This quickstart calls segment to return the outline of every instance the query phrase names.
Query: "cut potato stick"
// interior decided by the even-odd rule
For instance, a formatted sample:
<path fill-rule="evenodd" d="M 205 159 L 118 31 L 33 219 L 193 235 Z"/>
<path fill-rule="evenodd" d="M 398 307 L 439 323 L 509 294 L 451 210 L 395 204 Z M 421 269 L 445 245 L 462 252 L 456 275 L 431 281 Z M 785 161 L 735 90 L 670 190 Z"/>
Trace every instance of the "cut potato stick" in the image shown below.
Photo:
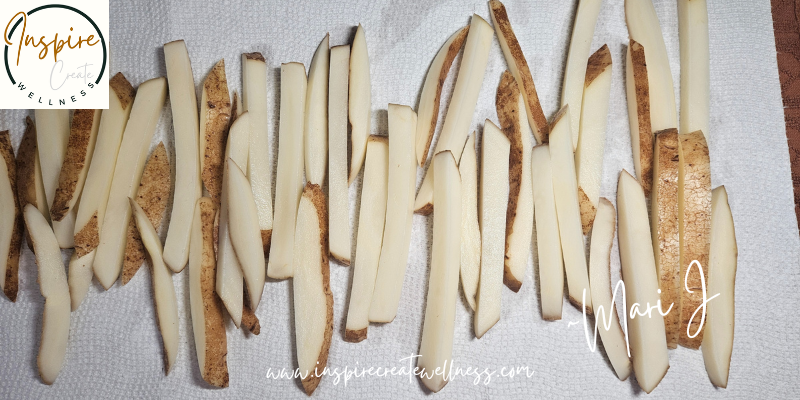
<path fill-rule="evenodd" d="M 387 323 L 392 321 L 396 316 L 405 275 L 409 249 L 413 216 L 414 191 L 416 166 L 414 148 L 414 141 L 417 116 L 409 106 L 389 104 L 388 110 L 389 144 L 389 161 L 386 215 L 379 261 L 369 313 L 369 322 Z"/>
<path fill-rule="evenodd" d="M 539 268 L 539 275 L 542 316 L 545 320 L 561 320 L 562 314 L 564 283 L 564 267 L 555 200 L 554 196 L 551 157 L 548 145 L 540 145 L 533 148 L 531 156 L 532 186 L 535 208 L 538 212 L 535 219 Z"/>
<path fill-rule="evenodd" d="M 493 34 L 491 26 L 480 16 L 474 14 L 471 21 L 463 55 L 450 104 L 449 104 L 445 120 L 436 145 L 434 154 L 448 150 L 452 152 L 457 162 L 460 162 L 461 152 L 467 137 L 472 120 L 488 62 L 488 57 Z M 432 175 L 433 169 L 429 165 L 417 194 L 414 206 L 414 212 L 426 215 L 433 211 L 433 186 Z"/>
<path fill-rule="evenodd" d="M 243 297 L 244 301 L 243 304 L 241 320 L 241 327 L 247 330 L 254 335 L 260 335 L 260 323 L 258 318 L 253 311 L 248 305 L 250 302 L 249 296 L 245 289 Z"/>
<path fill-rule="evenodd" d="M 214 202 L 208 197 L 201 197 L 197 202 L 194 213 L 193 223 L 190 231 L 191 239 L 189 258 L 189 291 L 192 326 L 198 363 L 203 379 L 211 385 L 222 388 L 228 387 L 229 377 L 226 358 L 227 354 L 227 342 L 225 326 L 223 316 L 223 305 L 215 293 L 214 285 L 216 265 L 213 247 L 213 227 L 215 216 Z"/>
<path fill-rule="evenodd" d="M 650 192 L 653 185 L 653 144 L 654 138 L 651 123 L 649 88 L 647 66 L 644 49 L 641 44 L 631 39 L 626 50 L 626 91 L 633 158 L 636 175 L 642 186 L 646 196 L 650 196 Z"/>
<path fill-rule="evenodd" d="M 327 244 L 328 234 L 326 225 L 327 217 L 324 193 L 318 185 L 311 184 L 306 186 L 298 206 L 296 234 L 297 239 L 294 243 L 293 260 L 295 274 L 293 278 L 293 288 L 295 328 L 298 364 L 302 385 L 307 395 L 313 394 L 321 379 L 326 368 L 333 330 L 333 297 L 330 286 L 330 276 Z"/>
<path fill-rule="evenodd" d="M 124 256 L 131 213 L 128 197 L 134 197 L 138 189 L 151 141 L 166 98 L 166 81 L 163 77 L 146 81 L 140 85 L 131 112 L 130 123 L 127 124 L 119 150 L 119 154 L 115 167 L 104 218 L 93 264 L 93 271 L 99 282 L 107 289 L 111 287 L 120 274 Z"/>
<path fill-rule="evenodd" d="M 699 313 L 692 319 L 694 312 L 703 305 L 704 298 L 702 289 L 708 281 L 708 263 L 712 207 L 711 202 L 711 177 L 709 153 L 703 132 L 696 131 L 678 136 L 679 167 L 678 180 L 678 220 L 680 244 L 680 323 L 679 344 L 686 347 L 696 349 L 700 347 L 703 335 L 701 314 Z M 688 269 L 694 261 L 698 262 L 701 268 Z M 697 335 L 689 338 L 689 334 Z"/>
<path fill-rule="evenodd" d="M 347 317 L 345 336 L 345 340 L 351 342 L 359 342 L 367 338 L 370 304 L 373 294 L 380 257 L 386 214 L 388 187 L 388 161 L 389 157 L 388 138 L 372 135 L 368 140 L 361 197 L 356 253 L 357 262 L 354 267 L 353 280 Z"/>
<path fill-rule="evenodd" d="M 370 65 L 364 29 L 359 23 L 350 51 L 349 104 L 348 112 L 351 129 L 351 155 L 350 172 L 348 180 L 348 185 L 352 184 L 361 169 L 365 157 L 367 140 L 370 133 L 371 93 Z"/>
<path fill-rule="evenodd" d="M 546 118 L 543 112 L 529 67 L 511 26 L 505 7 L 499 0 L 491 0 L 489 3 L 493 22 L 500 45 L 510 70 L 514 76 L 522 93 L 529 126 L 532 130 L 534 135 L 539 143 L 546 143 L 549 129 Z"/>
<path fill-rule="evenodd" d="M 179 40 L 164 44 L 164 50 L 175 138 L 176 174 L 171 216 L 164 248 L 163 259 L 173 272 L 183 271 L 188 259 L 191 224 L 194 204 L 202 194 L 202 184 L 200 179 L 199 142 L 199 118 L 195 88 L 190 58 L 184 40 Z"/>
<path fill-rule="evenodd" d="M 617 205 L 619 209 L 619 247 L 622 277 L 625 285 L 627 309 L 626 314 L 632 364 L 639 385 L 646 393 L 650 393 L 661 381 L 669 368 L 669 360 L 663 318 L 658 309 L 654 310 L 649 307 L 656 307 L 659 300 L 657 279 L 645 198 L 640 185 L 626 170 L 620 172 L 617 194 Z M 640 309 L 633 308 L 636 303 Z"/>
<path fill-rule="evenodd" d="M 616 226 L 616 211 L 610 201 L 600 197 L 594 227 L 592 232 L 589 269 L 592 300 L 596 321 L 595 333 L 599 331 L 605 351 L 619 379 L 623 381 L 627 379 L 631 372 L 631 364 L 628 354 L 626 338 L 619 320 L 612 290 L 610 274 L 610 258 Z"/>
<path fill-rule="evenodd" d="M 469 26 L 465 26 L 451 35 L 437 53 L 428 70 L 422 90 L 419 103 L 417 108 L 418 120 L 416 131 L 416 156 L 420 167 L 424 167 L 430 150 L 438 118 L 442 88 L 455 58 L 462 47 L 469 31 Z"/>
<path fill-rule="evenodd" d="M 275 240 L 271 240 L 267 274 L 272 279 L 284 279 L 292 277 L 292 256 L 297 208 L 303 189 L 303 132 L 305 100 L 307 85 L 305 70 L 302 63 L 286 63 L 281 65 L 281 88 L 278 165 L 276 184 L 274 232 Z M 251 156 L 253 153 L 253 142 L 251 137 Z"/>
<path fill-rule="evenodd" d="M 708 143 L 709 141 L 709 127 L 710 87 L 709 70 L 710 66 L 709 53 L 709 38 L 707 0 L 678 0 L 678 18 L 680 49 L 680 76 L 681 82 L 680 95 L 680 133 L 689 133 L 699 130 L 703 132 Z"/>
<path fill-rule="evenodd" d="M 706 370 L 712 383 L 718 387 L 726 388 L 729 374 L 734 335 L 734 300 L 735 278 L 737 267 L 738 248 L 736 241 L 734 225 L 725 187 L 721 186 L 712 191 L 712 214 L 709 265 L 709 273 L 708 292 L 710 296 L 720 295 L 708 304 L 708 312 L 702 349 Z"/>
<path fill-rule="evenodd" d="M 165 211 L 171 188 L 170 167 L 164 143 L 160 142 L 147 161 L 136 196 L 136 201 L 146 214 L 153 226 L 160 226 Z M 134 276 L 145 259 L 145 247 L 133 220 L 130 221 L 128 229 L 121 281 L 124 286 Z"/>
<path fill-rule="evenodd" d="M 39 164 L 36 127 L 33 121 L 30 117 L 26 117 L 26 128 L 21 141 L 16 159 L 17 187 L 17 196 L 19 205 L 22 211 L 25 205 L 33 204 L 48 221 L 50 216 L 45 198 L 45 194 Z M 33 251 L 32 241 L 26 232 L 28 247 Z"/>
<path fill-rule="evenodd" d="M 38 152 L 42 178 L 48 210 L 53 203 L 60 173 L 67 147 L 70 131 L 70 110 L 64 109 L 36 109 L 35 114 Z M 48 215 L 48 222 L 52 217 Z"/>
<path fill-rule="evenodd" d="M 351 255 L 351 236 L 349 212 L 349 190 L 347 166 L 347 153 L 348 149 L 347 138 L 347 98 L 350 51 L 350 46 L 335 46 L 331 52 L 329 97 L 331 101 L 328 105 L 329 125 L 328 130 L 329 156 L 328 191 L 329 229 L 331 233 L 329 240 L 331 258 L 344 265 L 350 265 Z"/>
<path fill-rule="evenodd" d="M 574 159 L 571 144 L 569 105 L 562 107 L 551 124 L 549 145 L 552 167 L 552 181 L 558 221 L 560 239 L 567 280 L 569 302 L 580 309 L 584 309 L 590 316 L 593 312 L 589 283 L 585 247 L 582 232 Z M 584 289 L 586 303 L 582 303 Z"/>
<path fill-rule="evenodd" d="M 102 113 L 97 138 L 77 211 L 74 234 L 75 254 L 81 258 L 96 248 L 99 242 L 99 231 L 103 223 L 119 149 L 132 107 L 135 95 L 135 90 L 122 73 L 117 73 L 109 82 L 109 108 Z"/>
<path fill-rule="evenodd" d="M 232 108 L 226 76 L 224 60 L 220 60 L 211 70 L 204 81 L 200 105 L 200 119 L 199 124 L 201 177 L 206 189 L 218 209 L 221 200 L 223 168 L 226 138 L 228 133 L 232 112 Z"/>
<path fill-rule="evenodd" d="M 534 213 L 533 194 L 531 188 L 531 166 L 530 155 L 532 142 L 527 119 L 523 117 L 524 102 L 513 75 L 507 70 L 503 74 L 497 90 L 496 99 L 497 114 L 504 133 L 509 138 L 510 144 L 509 173 L 509 199 L 506 217 L 504 284 L 514 292 L 518 292 L 522 284 L 530 252 Z"/>
<path fill-rule="evenodd" d="M 141 240 L 149 255 L 152 268 L 153 299 L 158 319 L 158 324 L 162 339 L 166 364 L 164 373 L 168 375 L 177 357 L 179 335 L 178 330 L 178 306 L 171 272 L 164 263 L 162 257 L 162 247 L 160 239 L 147 212 L 134 199 L 129 199 L 132 212 Z"/>
<path fill-rule="evenodd" d="M 434 193 L 437 209 L 433 219 L 433 241 L 425 315 L 419 354 L 418 367 L 422 369 L 420 377 L 424 385 L 433 392 L 438 392 L 447 384 L 448 380 L 445 374 L 432 374 L 436 369 L 445 370 L 452 364 L 452 354 L 456 305 L 458 294 L 461 215 L 461 183 L 457 165 L 451 151 L 444 151 L 433 156 L 438 160 L 435 164 L 434 178 L 437 183 Z"/>
<path fill-rule="evenodd" d="M 581 108 L 580 131 L 575 158 L 575 166 L 578 182 L 578 189 L 583 233 L 587 235 L 592 226 L 599 199 L 603 170 L 603 157 L 605 148 L 606 126 L 608 115 L 609 97 L 611 85 L 612 61 L 608 45 L 604 45 L 590 57 L 588 62 L 583 100 L 587 106 Z"/>
<path fill-rule="evenodd" d="M 651 0 L 625 0 L 625 15 L 630 38 L 641 44 L 647 52 L 647 71 L 649 91 L 651 126 L 653 132 L 678 127 L 672 74 L 671 73 L 666 48 L 657 14 Z"/>
<path fill-rule="evenodd" d="M 273 226 L 272 167 L 271 146 L 268 131 L 270 123 L 268 118 L 267 87 L 266 77 L 267 69 L 264 57 L 259 53 L 248 53 L 242 55 L 242 66 L 243 92 L 239 109 L 239 114 L 246 111 L 250 112 L 251 118 L 251 130 L 247 174 L 258 210 L 258 219 L 261 232 L 262 244 L 265 254 L 269 256 Z M 303 87 L 303 108 L 305 101 L 305 87 Z M 291 90 L 300 90 L 299 86 Z M 281 113 L 284 107 L 281 101 Z M 302 128 L 297 135 L 302 135 Z M 283 121 L 283 113 L 280 120 Z M 303 151 L 301 145 L 299 151 Z"/>
<path fill-rule="evenodd" d="M 476 337 L 480 338 L 499 321 L 500 315 L 505 242 L 506 212 L 509 194 L 509 166 L 510 140 L 489 120 L 485 121 L 482 148 L 480 202 L 481 253 L 480 282 L 476 299 L 476 309 L 474 319 L 474 329 Z"/>
<path fill-rule="evenodd" d="M 305 109 L 304 140 L 306 181 L 322 186 L 327 167 L 328 139 L 328 81 L 330 52 L 329 43 L 329 34 L 326 35 L 316 50 L 309 68 Z M 346 107 L 346 95 L 342 108 Z M 345 153 L 346 151 L 346 131 L 345 133 Z M 349 58 L 346 64 L 349 70 Z"/>
<path fill-rule="evenodd" d="M 481 248 L 481 241 L 478 217 L 478 188 L 475 131 L 468 137 L 459 165 L 459 171 L 461 180 L 462 198 L 460 273 L 462 289 L 469 305 L 473 312 L 477 309 L 475 301 L 478 289 L 480 270 Z"/>
<path fill-rule="evenodd" d="M 561 97 L 561 106 L 569 105 L 571 110 L 571 118 L 570 123 L 573 136 L 573 150 L 577 149 L 581 123 L 582 109 L 586 78 L 587 66 L 586 60 L 589 59 L 591 46 L 597 21 L 603 0 L 582 0 L 578 2 L 573 26 L 564 74 Z"/>
<path fill-rule="evenodd" d="M 8 299 L 15 303 L 18 289 L 18 269 L 22 238 L 23 218 L 19 205 L 17 194 L 17 180 L 16 163 L 8 130 L 0 133 L 0 154 L 2 158 L 0 162 L 0 287 Z"/>
<path fill-rule="evenodd" d="M 81 257 L 77 257 L 77 252 L 74 252 L 70 259 L 68 269 L 68 282 L 71 306 L 72 311 L 77 310 L 85 297 L 91 284 L 93 274 L 92 265 L 97 251 L 93 250 Z"/>
<path fill-rule="evenodd" d="M 46 220 L 34 205 L 28 203 L 24 210 L 24 216 L 26 227 L 32 240 L 38 271 L 38 279 L 41 293 L 45 300 L 42 319 L 42 330 L 41 339 L 37 361 L 40 377 L 45 384 L 52 385 L 57 377 L 63 365 L 67 349 L 70 323 L 69 296 L 69 291 L 66 274 L 61 256 L 61 252 L 56 238 Z"/>

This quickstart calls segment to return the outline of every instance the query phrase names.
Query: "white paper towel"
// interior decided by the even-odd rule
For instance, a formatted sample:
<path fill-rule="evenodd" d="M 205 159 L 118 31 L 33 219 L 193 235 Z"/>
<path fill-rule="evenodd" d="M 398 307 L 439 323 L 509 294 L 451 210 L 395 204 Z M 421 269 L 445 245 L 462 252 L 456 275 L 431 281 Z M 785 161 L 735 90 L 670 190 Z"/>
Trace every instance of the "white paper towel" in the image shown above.
<path fill-rule="evenodd" d="M 736 292 L 736 332 L 728 390 L 715 389 L 707 379 L 701 352 L 681 348 L 669 352 L 671 369 L 651 397 L 799 397 L 794 375 L 800 368 L 800 324 L 794 316 L 798 302 L 800 242 L 793 207 L 790 174 L 769 1 L 714 1 L 709 1 L 711 68 L 711 151 L 713 184 L 727 186 L 737 230 L 739 257 Z M 450 34 L 468 22 L 473 11 L 490 21 L 488 7 L 484 1 L 329 1 L 325 2 L 175 1 L 111 1 L 111 74 L 121 70 L 134 85 L 165 73 L 162 44 L 175 39 L 186 39 L 198 89 L 214 62 L 225 57 L 230 88 L 241 89 L 240 53 L 262 51 L 270 67 L 269 84 L 272 154 L 276 161 L 280 62 L 298 61 L 308 65 L 319 41 L 330 31 L 332 45 L 349 43 L 359 22 L 365 26 L 371 63 L 374 133 L 387 134 L 386 105 L 391 102 L 415 106 L 426 71 L 436 52 Z M 20 292 L 16 305 L 0 299 L 0 398 L 119 398 L 142 397 L 197 398 L 306 397 L 296 379 L 269 379 L 266 372 L 295 367 L 291 281 L 268 282 L 257 314 L 263 330 L 260 336 L 245 335 L 228 323 L 229 389 L 212 389 L 203 382 L 197 365 L 189 315 L 188 271 L 174 277 L 180 308 L 180 351 L 172 373 L 164 377 L 161 343 L 154 311 L 149 271 L 143 267 L 128 285 L 104 292 L 95 282 L 80 309 L 72 314 L 69 348 L 64 368 L 52 388 L 40 383 L 36 366 L 43 302 L 36 280 L 36 267 L 31 252 L 24 246 L 20 267 Z M 519 294 L 503 289 L 502 320 L 480 340 L 474 339 L 471 314 L 464 300 L 458 301 L 453 355 L 458 366 L 499 370 L 489 385 L 473 384 L 474 377 L 458 377 L 437 396 L 444 398 L 482 397 L 630 397 L 642 394 L 634 380 L 619 382 L 601 350 L 589 352 L 581 325 L 568 325 L 581 319 L 579 311 L 565 303 L 563 321 L 546 323 L 540 316 L 535 267 L 529 267 Z M 431 230 L 430 219 L 416 215 L 402 302 L 394 323 L 370 327 L 368 340 L 356 345 L 342 341 L 353 268 L 331 265 L 335 326 L 328 367 L 402 367 L 410 364 L 399 360 L 418 351 L 424 314 Z M 557 112 L 576 1 L 505 1 L 510 19 L 530 66 L 547 117 Z M 614 201 L 618 172 L 623 168 L 633 172 L 624 86 L 623 49 L 628 40 L 622 0 L 605 0 L 597 25 L 592 52 L 607 42 L 614 61 L 602 194 Z M 414 376 L 358 377 L 335 385 L 333 377 L 324 377 L 314 396 L 361 399 L 424 397 L 425 391 Z M 480 134 L 485 118 L 497 121 L 494 100 L 496 87 L 506 64 L 495 38 L 473 123 Z M 680 82 L 676 2 L 655 0 L 676 84 Z M 0 112 L 0 129 L 11 129 L 15 149 L 21 138 L 24 117 L 33 112 L 4 110 Z M 166 106 L 153 145 L 162 140 L 172 149 L 171 114 Z M 534 376 L 501 377 L 499 369 L 527 366 Z M 356 233 L 359 183 L 351 187 L 351 213 Z M 612 279 L 619 279 L 617 244 L 612 251 Z M 452 91 L 455 67 L 445 87 L 443 114 Z"/>

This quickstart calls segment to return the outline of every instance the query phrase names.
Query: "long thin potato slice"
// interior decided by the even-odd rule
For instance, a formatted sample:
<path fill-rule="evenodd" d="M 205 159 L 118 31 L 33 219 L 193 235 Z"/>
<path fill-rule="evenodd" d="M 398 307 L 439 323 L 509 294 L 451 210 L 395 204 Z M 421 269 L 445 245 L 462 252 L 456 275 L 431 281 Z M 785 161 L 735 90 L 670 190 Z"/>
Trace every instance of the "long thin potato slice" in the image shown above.
<path fill-rule="evenodd" d="M 0 153 L 3 159 L 0 163 L 0 287 L 8 299 L 15 303 L 18 289 L 18 271 L 22 237 L 23 219 L 17 195 L 17 179 L 16 164 L 8 130 L 0 133 Z"/>
<path fill-rule="evenodd" d="M 680 95 L 680 133 L 689 133 L 699 130 L 703 132 L 708 143 L 709 141 L 710 73 L 708 15 L 706 0 L 678 0 L 678 18 L 680 49 Z"/>
<path fill-rule="evenodd" d="M 67 147 L 70 131 L 70 110 L 64 109 L 37 109 L 35 112 L 37 141 L 40 167 L 48 211 L 53 202 L 60 173 Z M 50 215 L 47 220 L 51 220 Z"/>
<path fill-rule="evenodd" d="M 220 60 L 210 71 L 203 84 L 200 107 L 200 119 L 199 123 L 201 178 L 210 196 L 218 208 L 221 200 L 223 167 L 226 141 L 232 113 L 232 108 L 226 76 L 224 60 Z"/>
<path fill-rule="evenodd" d="M 371 90 L 370 67 L 364 28 L 359 24 L 353 40 L 350 57 L 349 104 L 348 114 L 351 127 L 351 155 L 350 172 L 348 180 L 348 185 L 352 184 L 361 169 L 365 157 L 367 140 L 370 133 L 371 109 Z"/>
<path fill-rule="evenodd" d="M 327 34 L 316 49 L 309 68 L 306 102 L 305 106 L 304 143 L 304 157 L 307 182 L 322 185 L 327 168 L 328 142 L 328 90 L 330 58 L 329 34 Z M 346 107 L 346 100 L 343 106 Z"/>
<path fill-rule="evenodd" d="M 328 196 L 329 223 L 328 228 L 331 233 L 329 240 L 330 256 L 335 260 L 345 265 L 350 265 L 351 255 L 351 234 L 349 212 L 350 208 L 348 184 L 347 159 L 348 146 L 347 135 L 348 128 L 347 121 L 347 106 L 348 76 L 350 60 L 350 46 L 335 46 L 331 52 L 329 94 L 330 101 L 328 105 L 328 141 L 329 151 Z"/>
<path fill-rule="evenodd" d="M 46 219 L 49 219 L 49 208 L 47 207 L 39 163 L 36 126 L 30 117 L 26 117 L 26 128 L 21 141 L 16 159 L 17 181 L 17 194 L 20 207 L 24 209 L 24 205 L 33 204 L 44 215 Z M 33 248 L 29 240 L 29 247 Z"/>
<path fill-rule="evenodd" d="M 250 301 L 249 296 L 245 289 L 243 299 L 243 306 L 242 310 L 241 323 L 240 327 L 242 327 L 247 330 L 254 335 L 260 335 L 260 322 L 258 318 L 253 311 L 249 306 Z"/>
<path fill-rule="evenodd" d="M 462 289 L 469 305 L 473 312 L 476 310 L 476 297 L 479 283 L 481 250 L 481 240 L 478 216 L 478 178 L 476 148 L 475 131 L 468 137 L 459 165 L 459 171 L 461 180 L 462 200 L 460 273 Z"/>
<path fill-rule="evenodd" d="M 653 185 L 653 149 L 654 137 L 651 123 L 649 85 L 645 51 L 642 45 L 631 39 L 626 50 L 626 91 L 633 158 L 636 175 L 642 186 L 646 196 L 650 196 L 650 192 Z"/>
<path fill-rule="evenodd" d="M 93 273 L 92 267 L 97 250 L 93 250 L 88 253 L 80 257 L 74 252 L 70 259 L 68 269 L 68 284 L 70 293 L 71 311 L 77 310 L 87 294 L 92 281 Z"/>

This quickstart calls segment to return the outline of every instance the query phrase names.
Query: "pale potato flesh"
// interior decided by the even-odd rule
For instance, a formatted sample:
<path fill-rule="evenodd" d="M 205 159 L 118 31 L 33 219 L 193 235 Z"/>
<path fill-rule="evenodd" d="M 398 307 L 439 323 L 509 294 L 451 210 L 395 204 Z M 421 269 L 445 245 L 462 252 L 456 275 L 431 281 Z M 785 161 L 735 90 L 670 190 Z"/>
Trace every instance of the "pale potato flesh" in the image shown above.
<path fill-rule="evenodd" d="M 328 86 L 330 58 L 329 35 L 327 34 L 316 49 L 309 68 L 305 112 L 304 134 L 305 138 L 304 154 L 306 176 L 307 182 L 322 185 L 327 168 L 328 140 Z"/>
<path fill-rule="evenodd" d="M 48 209 L 53 202 L 58 185 L 58 180 L 66 151 L 70 132 L 70 109 L 36 109 L 35 114 L 38 150 L 40 157 L 40 166 L 46 201 Z"/>
<path fill-rule="evenodd" d="M 350 63 L 350 46 L 336 46 L 331 52 L 330 75 L 328 95 L 331 100 L 328 104 L 328 136 L 327 140 L 329 148 L 328 169 L 328 201 L 330 238 L 329 243 L 331 257 L 342 264 L 350 265 L 351 255 L 351 234 L 349 212 L 350 208 L 349 195 L 348 175 L 347 104 L 349 65 Z"/>
<path fill-rule="evenodd" d="M 221 198 L 224 164 L 224 149 L 232 115 L 232 107 L 225 70 L 225 64 L 224 59 L 216 63 L 207 76 L 204 82 L 201 96 L 199 129 L 200 141 L 200 164 L 201 178 L 206 190 L 218 206 Z"/>
<path fill-rule="evenodd" d="M 73 311 L 77 310 L 85 297 L 90 287 L 93 275 L 92 266 L 95 256 L 96 250 L 93 250 L 79 258 L 75 252 L 70 258 L 68 270 L 68 284 L 70 292 L 71 309 Z"/>
<path fill-rule="evenodd" d="M 710 87 L 709 70 L 710 66 L 708 17 L 707 4 L 706 0 L 678 0 L 678 18 L 680 49 L 680 95 L 680 134 L 689 133 L 699 130 L 703 132 L 709 143 L 709 127 Z"/>
<path fill-rule="evenodd" d="M 348 116 L 351 127 L 351 139 L 352 151 L 348 184 L 352 184 L 361 169 L 365 156 L 367 139 L 370 133 L 371 91 L 370 68 L 365 32 L 360 23 L 353 40 L 350 57 L 349 100 Z"/>
<path fill-rule="evenodd" d="M 462 289 L 469 305 L 473 312 L 476 310 L 476 297 L 478 289 L 480 270 L 481 248 L 481 240 L 478 216 L 478 179 L 475 132 L 468 137 L 459 165 L 459 171 L 461 180 L 462 200 L 460 273 Z"/>

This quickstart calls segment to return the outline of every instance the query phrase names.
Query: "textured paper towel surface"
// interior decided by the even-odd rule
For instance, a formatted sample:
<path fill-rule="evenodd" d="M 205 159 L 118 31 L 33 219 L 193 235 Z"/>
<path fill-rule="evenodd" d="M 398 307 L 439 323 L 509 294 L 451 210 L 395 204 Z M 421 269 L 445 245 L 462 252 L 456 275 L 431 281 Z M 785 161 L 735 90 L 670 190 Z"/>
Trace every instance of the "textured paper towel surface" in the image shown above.
<path fill-rule="evenodd" d="M 701 352 L 680 348 L 670 352 L 670 370 L 651 397 L 757 397 L 766 393 L 779 398 L 799 397 L 794 375 L 800 368 L 800 324 L 794 316 L 798 302 L 800 241 L 793 211 L 791 183 L 769 2 L 712 0 L 709 4 L 711 67 L 711 152 L 713 185 L 727 186 L 737 232 L 739 259 L 736 289 L 736 334 L 728 390 L 715 389 L 707 378 Z M 162 44 L 175 39 L 186 39 L 198 88 L 215 61 L 225 57 L 230 87 L 241 89 L 240 53 L 261 51 L 269 64 L 270 116 L 275 161 L 280 62 L 300 61 L 307 66 L 319 41 L 330 31 L 332 45 L 349 43 L 359 22 L 366 28 L 372 75 L 372 133 L 386 134 L 386 104 L 392 102 L 415 106 L 427 68 L 438 49 L 451 33 L 467 23 L 473 11 L 490 21 L 486 2 L 441 1 L 279 2 L 255 5 L 250 2 L 226 1 L 111 1 L 111 73 L 122 71 L 134 85 L 165 73 Z M 36 363 L 43 305 L 33 255 L 24 246 L 20 269 L 20 293 L 16 305 L 0 299 L 0 398 L 72 397 L 77 398 L 167 397 L 172 398 L 305 398 L 297 380 L 267 379 L 267 372 L 296 367 L 291 281 L 268 282 L 257 314 L 262 326 L 261 336 L 244 335 L 228 323 L 229 389 L 210 389 L 199 376 L 189 315 L 188 270 L 174 277 L 179 303 L 181 345 L 173 371 L 165 377 L 148 269 L 142 268 L 126 287 L 116 285 L 106 293 L 94 282 L 81 308 L 72 314 L 67 361 L 52 388 L 39 381 Z M 643 395 L 634 380 L 619 382 L 601 350 L 589 352 L 581 325 L 568 324 L 581 318 L 577 310 L 565 303 L 563 321 L 545 323 L 540 316 L 535 260 L 533 256 L 519 294 L 503 288 L 501 321 L 480 340 L 474 339 L 471 314 L 464 300 L 458 300 L 453 353 L 457 366 L 499 370 L 488 385 L 472 383 L 474 377 L 461 377 L 446 385 L 439 398 L 490 397 L 625 397 Z M 342 341 L 352 268 L 331 264 L 331 284 L 334 295 L 335 326 L 328 367 L 408 367 L 401 359 L 418 351 L 425 304 L 432 220 L 416 215 L 407 271 L 398 316 L 391 324 L 370 327 L 368 340 L 357 345 Z M 550 118 L 557 110 L 576 1 L 507 1 L 510 19 L 530 65 L 546 115 Z M 601 195 L 614 200 L 618 173 L 622 168 L 633 171 L 624 85 L 624 46 L 628 40 L 622 0 L 604 0 L 591 50 L 608 43 L 614 64 Z M 314 396 L 359 399 L 425 397 L 417 378 L 390 376 L 355 378 L 346 383 L 325 376 Z M 506 64 L 495 38 L 472 127 L 481 132 L 486 117 L 496 122 L 494 91 Z M 676 84 L 680 83 L 676 2 L 655 0 Z M 0 127 L 11 130 L 15 149 L 19 144 L 27 111 L 0 111 Z M 152 147 L 161 139 L 172 149 L 171 113 L 166 105 Z M 528 366 L 533 376 L 500 377 L 501 367 Z M 356 230 L 360 181 L 351 188 L 351 216 Z M 612 251 L 612 280 L 619 280 L 619 260 L 616 242 Z M 453 78 L 452 72 L 442 98 L 449 99 Z"/>

